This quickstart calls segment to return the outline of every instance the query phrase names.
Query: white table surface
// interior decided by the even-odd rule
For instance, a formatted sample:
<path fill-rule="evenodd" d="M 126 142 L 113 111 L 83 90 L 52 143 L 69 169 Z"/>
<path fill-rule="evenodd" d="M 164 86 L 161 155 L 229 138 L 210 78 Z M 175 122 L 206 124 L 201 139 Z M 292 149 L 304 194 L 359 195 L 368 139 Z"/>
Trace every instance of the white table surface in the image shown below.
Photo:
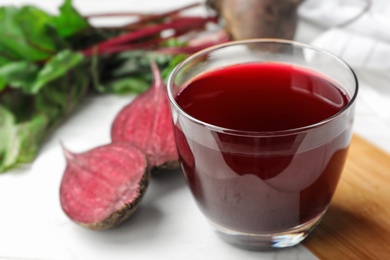
<path fill-rule="evenodd" d="M 91 231 L 75 225 L 62 212 L 59 202 L 59 187 L 65 164 L 59 145 L 60 139 L 72 151 L 83 151 L 110 142 L 109 133 L 110 125 L 116 113 L 134 97 L 96 96 L 87 98 L 72 117 L 59 128 L 44 144 L 38 157 L 32 165 L 0 175 L 0 259 L 92 259 L 96 260 L 103 259 L 226 259 L 317 259 L 314 255 L 301 245 L 288 249 L 265 252 L 246 251 L 226 244 L 215 235 L 198 209 L 179 171 L 166 174 L 162 176 L 154 177 L 139 210 L 129 221 L 117 228 L 106 231 Z M 142 0 L 112 0 L 108 1 L 80 0 L 75 2 L 78 9 L 85 14 L 99 11 L 148 10 L 160 10 L 180 6 L 193 1 L 185 0 Z M 366 101 L 358 103 L 355 127 L 355 131 L 390 153 L 390 124 L 386 122 L 371 109 L 372 104 Z M 298 41 L 311 42 L 323 29 L 301 20 L 296 37 Z M 61 0 L 43 0 L 27 1 L 1 0 L 0 5 L 32 3 L 54 13 Z M 388 81 L 367 77 L 366 81 L 380 84 L 384 87 L 390 87 Z"/>

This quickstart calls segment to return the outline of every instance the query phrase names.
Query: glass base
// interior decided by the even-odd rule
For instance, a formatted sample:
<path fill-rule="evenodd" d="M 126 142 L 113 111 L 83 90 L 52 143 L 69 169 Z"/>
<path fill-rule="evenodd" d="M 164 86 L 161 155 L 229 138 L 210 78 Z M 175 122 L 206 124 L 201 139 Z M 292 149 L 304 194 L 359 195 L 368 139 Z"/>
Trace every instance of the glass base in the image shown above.
<path fill-rule="evenodd" d="M 238 247 L 243 248 L 249 250 L 265 250 L 275 248 L 283 248 L 295 246 L 305 239 L 318 224 L 321 220 L 323 214 L 314 219 L 306 223 L 284 232 L 268 234 L 259 234 L 245 233 L 225 228 L 214 223 L 211 223 L 215 230 L 218 236 L 228 243 Z"/>

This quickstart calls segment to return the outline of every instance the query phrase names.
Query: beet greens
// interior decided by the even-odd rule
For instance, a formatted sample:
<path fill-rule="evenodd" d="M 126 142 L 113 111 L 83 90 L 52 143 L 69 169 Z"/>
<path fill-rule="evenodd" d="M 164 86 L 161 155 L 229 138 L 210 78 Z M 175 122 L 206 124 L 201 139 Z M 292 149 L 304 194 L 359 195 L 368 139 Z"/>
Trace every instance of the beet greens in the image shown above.
<path fill-rule="evenodd" d="M 155 60 L 162 71 L 163 78 L 167 76 L 174 66 L 189 54 L 209 46 L 228 40 L 225 34 L 198 44 L 191 44 L 193 32 L 203 32 L 207 23 L 217 23 L 217 17 L 180 16 L 180 11 L 200 5 L 194 4 L 159 14 L 131 14 L 138 18 L 138 21 L 119 27 L 95 27 L 88 22 L 89 17 L 120 15 L 130 14 L 97 14 L 83 17 L 73 6 L 71 0 L 65 0 L 60 9 L 58 15 L 52 15 L 32 6 L 25 6 L 18 8 L 10 6 L 0 7 L 0 26 L 2 33 L 0 40 L 0 173 L 5 171 L 21 163 L 31 162 L 36 156 L 43 139 L 68 116 L 91 90 L 101 93 L 136 94 L 144 92 L 151 84 L 153 77 L 150 71 L 150 60 Z M 167 36 L 163 33 L 168 30 L 173 32 Z"/>

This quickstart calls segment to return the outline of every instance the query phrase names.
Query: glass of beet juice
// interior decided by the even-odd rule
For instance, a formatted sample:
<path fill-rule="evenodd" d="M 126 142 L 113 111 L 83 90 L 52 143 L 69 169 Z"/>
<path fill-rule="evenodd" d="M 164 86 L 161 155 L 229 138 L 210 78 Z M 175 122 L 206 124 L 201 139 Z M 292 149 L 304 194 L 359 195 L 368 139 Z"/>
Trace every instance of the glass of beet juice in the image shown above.
<path fill-rule="evenodd" d="M 228 242 L 244 248 L 255 249 L 293 246 L 302 241 L 319 222 L 327 210 L 340 178 L 351 139 L 355 102 L 358 90 L 357 78 L 351 68 L 343 61 L 334 55 L 308 45 L 290 41 L 273 39 L 257 39 L 227 43 L 206 49 L 191 56 L 176 67 L 168 81 L 168 93 L 171 104 L 177 146 L 183 171 L 189 187 L 200 209 L 220 236 Z"/>

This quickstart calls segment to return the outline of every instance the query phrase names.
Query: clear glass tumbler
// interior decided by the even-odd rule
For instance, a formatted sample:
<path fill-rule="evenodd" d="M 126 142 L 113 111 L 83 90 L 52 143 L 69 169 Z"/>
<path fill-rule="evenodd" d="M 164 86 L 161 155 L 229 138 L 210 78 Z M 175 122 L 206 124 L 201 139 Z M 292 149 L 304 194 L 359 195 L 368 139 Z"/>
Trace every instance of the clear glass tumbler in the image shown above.
<path fill-rule="evenodd" d="M 198 206 L 220 237 L 232 244 L 249 249 L 279 248 L 293 246 L 301 242 L 320 221 L 330 203 L 343 169 L 351 139 L 355 102 L 358 90 L 357 78 L 352 70 L 344 61 L 329 53 L 308 45 L 291 41 L 272 39 L 256 39 L 228 43 L 208 48 L 189 57 L 175 68 L 168 81 L 168 92 L 173 118 L 177 146 L 184 175 Z M 324 119 L 301 126 L 278 130 L 248 130 L 210 123 L 201 118 L 190 113 L 179 104 L 180 95 L 187 86 L 201 77 L 206 78 L 209 72 L 222 71 L 219 75 L 223 83 L 223 70 L 244 64 L 286 65 L 290 68 L 309 72 L 330 83 L 346 96 L 346 101 L 337 113 Z M 336 102 L 316 83 L 312 83 L 293 73 L 289 79 L 290 87 L 310 95 L 325 102 Z M 287 94 L 283 91 L 275 91 L 274 101 L 279 102 L 282 107 Z M 255 110 L 242 112 L 242 117 L 260 121 Z M 274 88 L 269 79 L 264 83 L 260 73 L 256 80 L 260 84 L 268 84 L 267 88 Z M 203 94 L 206 98 L 213 87 L 209 84 Z M 272 116 L 273 120 L 294 120 L 290 118 L 279 118 L 277 114 Z M 266 113 L 275 113 L 263 107 L 259 103 L 259 109 Z M 298 117 L 305 117 L 306 113 L 296 112 Z M 314 107 L 310 113 L 322 113 Z M 209 113 L 219 113 L 210 108 Z M 246 95 L 237 95 L 237 100 Z M 209 99 L 210 104 L 214 101 L 215 97 Z M 237 88 L 245 89 L 238 83 Z M 221 111 L 220 117 L 227 116 Z"/>

